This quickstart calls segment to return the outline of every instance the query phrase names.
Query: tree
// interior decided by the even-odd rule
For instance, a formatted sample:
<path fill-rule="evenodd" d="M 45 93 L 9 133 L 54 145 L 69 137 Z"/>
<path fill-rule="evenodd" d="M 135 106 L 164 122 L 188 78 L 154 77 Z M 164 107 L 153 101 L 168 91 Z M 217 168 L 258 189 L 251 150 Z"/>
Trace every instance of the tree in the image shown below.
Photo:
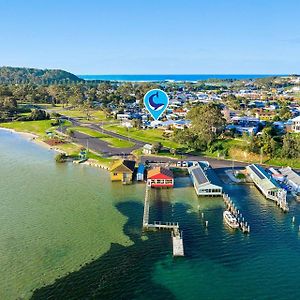
<path fill-rule="evenodd" d="M 241 97 L 239 98 L 238 98 L 234 95 L 233 94 L 229 94 L 229 95 L 223 98 L 223 99 L 228 106 L 233 109 L 239 109 L 240 107 L 241 99 L 242 101 Z"/>
<path fill-rule="evenodd" d="M 292 118 L 292 114 L 288 107 L 285 105 L 280 109 L 279 114 L 279 116 L 281 120 L 287 120 L 291 118 Z"/>
<path fill-rule="evenodd" d="M 190 130 L 192 134 L 196 135 L 202 145 L 204 141 L 207 144 L 213 141 L 216 137 L 218 132 L 222 129 L 225 124 L 225 120 L 222 113 L 220 108 L 215 104 L 211 103 L 206 105 L 195 107 L 191 109 L 187 116 L 187 118 L 191 120 L 191 126 Z"/>
<path fill-rule="evenodd" d="M 136 128 L 140 129 L 142 125 L 142 120 L 140 118 L 137 118 L 133 119 L 133 127 Z"/>
<path fill-rule="evenodd" d="M 45 111 L 44 110 L 34 109 L 33 111 L 32 109 L 31 115 L 29 117 L 30 120 L 43 120 L 50 119 L 50 115 Z"/>
<path fill-rule="evenodd" d="M 298 135 L 286 134 L 283 140 L 283 144 L 281 154 L 283 158 L 300 158 L 300 136 Z"/>
<path fill-rule="evenodd" d="M 153 143 L 153 148 L 152 149 L 155 154 L 159 153 L 161 150 L 163 146 L 161 142 L 159 142 L 154 144 Z"/>
<path fill-rule="evenodd" d="M 173 148 L 171 148 L 170 151 L 170 153 L 174 155 L 174 157 L 177 153 L 177 149 Z"/>
<path fill-rule="evenodd" d="M 56 162 L 58 163 L 62 163 L 66 161 L 67 159 L 67 158 L 66 154 L 62 153 L 58 153 L 55 158 Z"/>

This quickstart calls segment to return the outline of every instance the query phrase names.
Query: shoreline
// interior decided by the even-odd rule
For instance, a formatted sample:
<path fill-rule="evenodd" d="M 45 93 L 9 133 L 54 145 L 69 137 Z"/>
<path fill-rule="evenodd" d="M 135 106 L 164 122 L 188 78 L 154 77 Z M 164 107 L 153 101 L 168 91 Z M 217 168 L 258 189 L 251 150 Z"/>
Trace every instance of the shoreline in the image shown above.
<path fill-rule="evenodd" d="M 13 129 L 0 127 L 0 130 L 8 131 L 14 134 L 16 134 L 23 138 L 36 144 L 48 150 L 52 150 L 59 153 L 67 153 L 59 149 L 51 147 L 51 146 L 44 142 L 38 139 L 39 137 L 38 135 L 31 133 L 27 132 L 17 131 Z"/>
<path fill-rule="evenodd" d="M 37 135 L 32 133 L 16 131 L 17 130 L 6 128 L 0 127 L 0 130 L 2 130 L 10 132 L 10 133 L 19 135 L 20 137 L 36 144 L 45 149 L 57 152 L 58 153 L 62 153 L 68 155 L 68 153 L 64 151 L 57 148 L 52 147 L 46 143 L 38 139 L 40 137 Z M 99 168 L 107 170 L 109 170 L 109 167 L 101 164 L 94 159 L 88 159 L 88 160 L 80 164 L 96 168 Z M 72 160 L 71 162 L 75 164 L 76 164 L 76 160 Z M 78 145 L 80 144 L 75 144 Z"/>

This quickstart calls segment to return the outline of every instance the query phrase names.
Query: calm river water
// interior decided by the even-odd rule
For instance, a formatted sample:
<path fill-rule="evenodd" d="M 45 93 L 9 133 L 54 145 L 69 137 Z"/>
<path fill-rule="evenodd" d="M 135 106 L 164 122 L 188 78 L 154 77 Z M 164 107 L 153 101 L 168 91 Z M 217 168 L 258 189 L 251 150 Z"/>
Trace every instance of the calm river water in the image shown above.
<path fill-rule="evenodd" d="M 297 228 L 300 223 L 300 204 L 290 202 L 291 211 L 284 215 L 273 203 L 265 200 L 253 186 L 225 185 L 225 188 L 251 225 L 251 232 L 249 236 L 229 230 L 223 223 L 222 217 L 223 205 L 221 199 L 197 199 L 188 178 L 177 179 L 174 190 L 153 191 L 152 196 L 157 199 L 152 202 L 150 220 L 179 221 L 183 232 L 186 257 L 173 260 L 170 234 L 166 232 L 142 234 L 141 227 L 143 210 L 144 184 L 135 184 L 128 186 L 110 182 L 107 171 L 85 166 L 55 163 L 54 158 L 55 153 L 7 131 L 0 130 L 0 299 L 188 299 L 300 299 L 299 278 L 300 271 L 300 235 Z M 204 220 L 198 210 L 198 204 L 204 213 Z M 296 224 L 292 226 L 291 217 L 296 216 Z M 206 219 L 209 223 L 208 229 L 203 225 Z"/>

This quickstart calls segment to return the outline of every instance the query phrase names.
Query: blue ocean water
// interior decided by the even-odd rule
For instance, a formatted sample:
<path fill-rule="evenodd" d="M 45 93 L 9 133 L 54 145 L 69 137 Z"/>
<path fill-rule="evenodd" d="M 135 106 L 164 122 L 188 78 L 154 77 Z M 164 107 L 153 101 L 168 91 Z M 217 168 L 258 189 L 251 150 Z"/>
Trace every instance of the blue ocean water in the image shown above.
<path fill-rule="evenodd" d="M 158 75 L 77 75 L 81 78 L 87 80 L 92 80 L 115 81 L 190 81 L 188 82 L 197 81 L 211 79 L 252 79 L 261 78 L 269 76 L 283 76 L 278 74 L 165 74 L 161 75 L 157 74 Z"/>

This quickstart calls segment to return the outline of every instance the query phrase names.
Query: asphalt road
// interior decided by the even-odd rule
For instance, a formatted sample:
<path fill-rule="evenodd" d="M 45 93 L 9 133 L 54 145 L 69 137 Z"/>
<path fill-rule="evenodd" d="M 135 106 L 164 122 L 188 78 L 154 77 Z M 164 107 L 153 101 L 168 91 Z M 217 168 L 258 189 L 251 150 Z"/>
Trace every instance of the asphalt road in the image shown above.
<path fill-rule="evenodd" d="M 233 164 L 232 161 L 205 157 L 203 156 L 198 156 L 184 155 L 187 157 L 183 160 L 186 161 L 208 161 L 210 165 L 214 168 L 218 169 L 225 168 L 233 167 L 238 168 L 242 168 L 250 164 L 248 163 L 240 162 L 236 162 L 236 160 Z M 180 160 L 176 159 L 172 159 L 167 157 L 153 156 L 146 156 L 146 155 L 141 157 L 141 162 L 145 163 L 147 161 L 152 162 L 163 163 L 176 162 Z"/>
<path fill-rule="evenodd" d="M 81 126 L 88 127 L 94 130 L 122 140 L 127 140 L 135 143 L 134 147 L 128 148 L 114 148 L 109 146 L 109 144 L 96 138 L 94 138 L 82 133 L 76 132 L 74 137 L 74 141 L 85 146 L 86 148 L 87 142 L 88 139 L 89 148 L 97 152 L 101 153 L 105 156 L 128 156 L 132 151 L 143 147 L 146 143 L 132 138 L 126 137 L 117 133 L 107 130 L 98 125 L 94 124 L 88 124 L 84 123 L 77 119 L 73 118 L 67 118 L 72 122 L 74 126 Z M 248 163 L 235 161 L 234 164 L 232 161 L 201 156 L 197 156 L 188 154 L 184 154 L 186 161 L 208 161 L 212 167 L 217 168 L 240 167 L 244 167 L 250 163 Z M 163 162 L 178 161 L 178 159 L 172 159 L 167 157 L 153 156 L 142 156 L 141 160 L 143 162 L 147 160 L 152 161 Z"/>

